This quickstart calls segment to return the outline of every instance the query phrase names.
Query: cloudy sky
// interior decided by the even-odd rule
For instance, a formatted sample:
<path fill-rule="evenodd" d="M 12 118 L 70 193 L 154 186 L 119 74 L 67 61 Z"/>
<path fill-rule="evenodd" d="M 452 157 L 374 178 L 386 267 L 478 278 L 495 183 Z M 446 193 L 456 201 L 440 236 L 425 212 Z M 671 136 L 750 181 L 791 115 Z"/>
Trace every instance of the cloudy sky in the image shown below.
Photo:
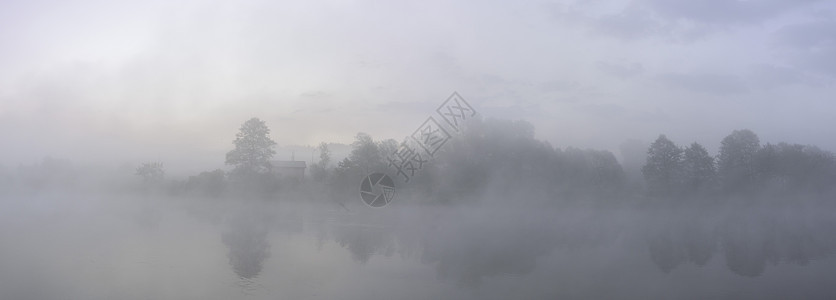
<path fill-rule="evenodd" d="M 162 160 L 168 164 L 209 163 L 220 166 L 241 123 L 253 116 L 266 121 L 279 145 L 312 145 L 322 141 L 349 142 L 359 130 L 377 137 L 400 139 L 413 131 L 452 91 L 457 91 L 485 117 L 528 120 L 536 126 L 537 137 L 557 146 L 616 150 L 625 139 L 651 141 L 662 132 L 679 144 L 699 141 L 715 152 L 720 139 L 735 129 L 749 128 L 759 134 L 762 141 L 813 144 L 836 151 L 836 5 L 833 1 L 785 0 L 483 1 L 121 1 L 8 1 L 0 2 L 0 164 L 11 165 L 37 161 L 46 156 L 82 161 L 101 160 L 121 161 Z"/>

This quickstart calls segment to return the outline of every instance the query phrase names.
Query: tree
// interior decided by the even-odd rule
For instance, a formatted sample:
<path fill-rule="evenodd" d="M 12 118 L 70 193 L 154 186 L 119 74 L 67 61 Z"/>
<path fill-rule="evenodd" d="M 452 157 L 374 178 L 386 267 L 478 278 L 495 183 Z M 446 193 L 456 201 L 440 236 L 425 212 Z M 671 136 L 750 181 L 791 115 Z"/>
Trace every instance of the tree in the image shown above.
<path fill-rule="evenodd" d="M 383 162 L 386 158 L 386 157 L 390 155 L 396 151 L 399 145 L 397 141 L 393 139 L 387 139 L 377 143 L 381 156 L 381 161 Z"/>
<path fill-rule="evenodd" d="M 355 137 L 355 141 L 351 144 L 353 148 L 348 158 L 365 173 L 368 173 L 377 168 L 379 168 L 385 157 L 389 153 L 383 153 L 379 146 L 379 144 L 374 141 L 370 135 L 360 132 Z"/>
<path fill-rule="evenodd" d="M 141 176 L 145 184 L 157 184 L 162 182 L 164 178 L 165 173 L 163 168 L 163 164 L 159 162 L 147 162 L 140 165 L 136 170 L 135 176 Z"/>
<path fill-rule="evenodd" d="M 714 158 L 710 156 L 705 148 L 699 144 L 695 142 L 685 149 L 683 153 L 683 182 L 685 190 L 690 194 L 703 194 L 709 191 L 715 180 L 716 172 L 714 164 Z"/>
<path fill-rule="evenodd" d="M 814 146 L 807 146 L 795 144 L 780 143 L 776 145 L 767 144 L 757 151 L 755 163 L 759 188 L 773 194 L 778 193 L 825 192 L 832 189 L 832 183 L 836 177 L 836 160 L 831 153 L 821 150 Z"/>
<path fill-rule="evenodd" d="M 730 192 L 738 192 L 752 189 L 755 182 L 757 171 L 756 173 L 755 158 L 760 147 L 759 140 L 756 134 L 749 130 L 736 130 L 722 140 L 717 164 L 719 178 L 725 191 Z"/>
<path fill-rule="evenodd" d="M 221 169 L 217 169 L 210 172 L 202 172 L 198 175 L 194 176 L 190 176 L 185 184 L 185 188 L 187 191 L 205 196 L 217 197 L 223 194 L 226 188 L 225 172 Z"/>
<path fill-rule="evenodd" d="M 272 149 L 276 144 L 269 136 L 270 130 L 263 121 L 257 118 L 251 118 L 242 125 L 233 142 L 235 148 L 226 154 L 226 164 L 235 166 L 231 174 L 247 177 L 256 174 L 263 174 L 269 172 L 270 168 L 269 161 L 276 152 Z"/>
<path fill-rule="evenodd" d="M 682 150 L 671 141 L 665 137 L 665 135 L 661 135 L 653 142 L 648 150 L 647 162 L 642 169 L 642 173 L 647 183 L 648 193 L 652 195 L 661 196 L 671 196 L 678 188 L 681 180 L 682 166 Z"/>
<path fill-rule="evenodd" d="M 311 174 L 314 179 L 321 182 L 327 178 L 327 174 L 328 166 L 330 162 L 331 158 L 331 153 L 326 143 L 322 141 L 317 148 L 320 153 L 320 160 L 316 163 L 311 166 Z"/>
<path fill-rule="evenodd" d="M 330 163 L 331 157 L 331 153 L 329 149 L 327 144 L 323 141 L 318 147 L 320 154 L 319 156 L 320 158 L 319 164 L 324 167 L 328 167 L 326 166 Z"/>
<path fill-rule="evenodd" d="M 340 189 L 355 188 L 361 178 L 373 172 L 385 171 L 387 167 L 386 156 L 395 150 L 398 144 L 392 139 L 376 142 L 370 135 L 360 132 L 355 136 L 355 140 L 351 145 L 353 149 L 347 158 L 337 163 L 334 174 L 333 186 Z"/>
<path fill-rule="evenodd" d="M 587 150 L 587 155 L 591 156 L 591 179 L 589 182 L 595 190 L 602 191 L 608 190 L 613 195 L 622 189 L 625 179 L 625 175 L 622 167 L 618 162 L 614 155 L 610 152 L 605 150 L 598 151 L 592 150 Z"/>

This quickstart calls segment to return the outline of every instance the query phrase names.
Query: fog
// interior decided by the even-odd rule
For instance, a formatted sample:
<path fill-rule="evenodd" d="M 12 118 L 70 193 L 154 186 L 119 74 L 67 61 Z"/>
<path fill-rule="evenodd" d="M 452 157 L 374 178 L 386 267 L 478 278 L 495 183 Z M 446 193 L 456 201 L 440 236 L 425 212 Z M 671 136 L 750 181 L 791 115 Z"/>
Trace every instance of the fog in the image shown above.
<path fill-rule="evenodd" d="M 87 299 L 136 298 L 272 299 L 278 297 L 301 299 L 427 298 L 496 299 L 519 298 L 750 298 L 828 298 L 832 293 L 834 239 L 832 214 L 815 209 L 706 209 L 696 212 L 692 210 L 579 208 L 531 209 L 514 205 L 476 206 L 421 206 L 392 204 L 383 211 L 372 210 L 355 200 L 344 207 L 327 203 L 272 202 L 242 203 L 237 199 L 218 201 L 184 201 L 136 197 L 88 197 L 63 195 L 4 199 L 3 225 L 2 288 L 4 298 L 23 299 L 83 298 Z"/>
<path fill-rule="evenodd" d="M 836 275 L 836 148 L 833 113 L 836 6 L 826 1 L 487 1 L 398 2 L 358 1 L 269 2 L 256 0 L 225 3 L 215 1 L 67 2 L 36 1 L 0 3 L 0 234 L 0 299 L 777 299 L 831 299 L 836 293 L 830 279 Z"/>

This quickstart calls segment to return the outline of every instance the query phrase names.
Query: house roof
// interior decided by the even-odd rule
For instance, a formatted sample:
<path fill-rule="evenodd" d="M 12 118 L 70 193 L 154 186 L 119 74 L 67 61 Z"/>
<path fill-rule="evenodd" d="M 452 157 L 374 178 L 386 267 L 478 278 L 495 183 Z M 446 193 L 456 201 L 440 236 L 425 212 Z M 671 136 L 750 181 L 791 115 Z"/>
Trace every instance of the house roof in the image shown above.
<path fill-rule="evenodd" d="M 306 162 L 304 161 L 284 161 L 272 160 L 274 161 L 269 161 L 272 166 L 272 167 L 283 168 L 306 168 Z"/>

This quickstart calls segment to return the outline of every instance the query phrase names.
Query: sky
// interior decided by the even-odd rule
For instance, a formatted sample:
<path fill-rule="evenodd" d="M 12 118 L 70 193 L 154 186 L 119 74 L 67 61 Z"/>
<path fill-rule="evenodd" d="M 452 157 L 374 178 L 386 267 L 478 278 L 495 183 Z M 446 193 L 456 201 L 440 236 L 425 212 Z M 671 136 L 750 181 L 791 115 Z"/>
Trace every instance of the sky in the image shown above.
<path fill-rule="evenodd" d="M 0 3 L 0 164 L 13 165 L 38 161 L 46 156 L 84 162 L 115 162 L 162 161 L 174 169 L 188 165 L 208 170 L 220 166 L 241 123 L 254 116 L 265 121 L 278 145 L 315 145 L 322 141 L 350 143 L 357 132 L 399 140 L 413 132 L 455 90 L 484 117 L 531 121 L 539 138 L 555 146 L 617 150 L 626 139 L 637 139 L 649 143 L 662 133 L 681 146 L 698 141 L 715 154 L 720 140 L 734 129 L 752 129 L 765 142 L 812 144 L 836 151 L 836 2 L 811 0 L 457 1 L 157 1 L 4 1 Z"/>

